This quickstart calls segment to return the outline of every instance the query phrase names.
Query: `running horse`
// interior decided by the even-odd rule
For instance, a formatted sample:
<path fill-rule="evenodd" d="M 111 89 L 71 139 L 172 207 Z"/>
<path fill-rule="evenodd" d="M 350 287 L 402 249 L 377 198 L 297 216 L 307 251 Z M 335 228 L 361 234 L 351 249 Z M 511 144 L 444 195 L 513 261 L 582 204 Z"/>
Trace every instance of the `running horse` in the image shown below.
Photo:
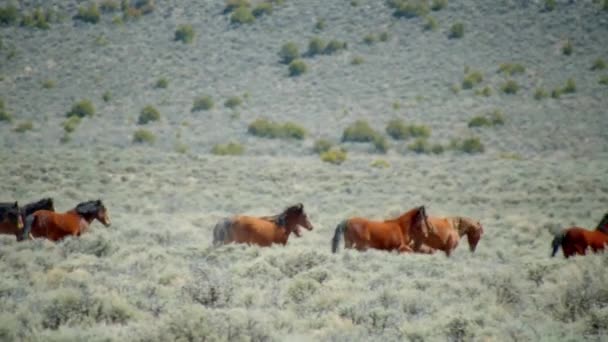
<path fill-rule="evenodd" d="M 381 221 L 373 221 L 360 217 L 354 217 L 341 221 L 336 228 L 332 242 L 332 252 L 336 254 L 342 236 L 345 242 L 345 248 L 354 248 L 360 251 L 364 251 L 370 248 L 393 251 L 391 250 L 396 250 L 400 253 L 413 252 L 420 248 L 423 240 L 428 236 L 430 227 L 427 218 L 426 211 L 424 206 L 419 206 L 408 211 L 398 217 L 392 219 Z"/>
<path fill-rule="evenodd" d="M 589 230 L 579 227 L 572 227 L 564 229 L 556 235 L 552 242 L 552 252 L 551 256 L 554 257 L 561 246 L 563 254 L 566 258 L 568 258 L 574 255 L 585 255 L 589 247 L 595 254 L 599 251 L 603 251 L 608 241 L 608 213 L 606 213 L 598 225 L 595 230 Z"/>
<path fill-rule="evenodd" d="M 20 208 L 17 202 L 9 202 L 11 203 L 2 202 L 0 205 L 0 234 L 6 234 L 18 236 L 22 230 L 24 225 L 22 218 L 20 214 Z"/>
<path fill-rule="evenodd" d="M 253 244 L 266 247 L 276 244 L 285 245 L 292 231 L 297 237 L 301 237 L 300 225 L 310 231 L 314 229 L 310 222 L 301 202 L 285 209 L 282 213 L 273 216 L 257 217 L 239 215 L 229 218 L 224 219 L 215 225 L 213 233 L 213 245 L 218 246 L 223 244 L 236 243 Z"/>
<path fill-rule="evenodd" d="M 109 227 L 111 223 L 108 211 L 101 200 L 94 200 L 80 203 L 74 208 L 64 213 L 59 213 L 48 210 L 39 210 L 26 218 L 24 236 L 31 235 L 36 238 L 40 237 L 55 241 L 60 240 L 67 236 L 79 236 L 88 229 L 89 225 L 95 220 L 100 221 L 104 226 Z"/>
<path fill-rule="evenodd" d="M 442 250 L 449 257 L 458 245 L 461 238 L 465 235 L 467 235 L 468 244 L 471 252 L 475 252 L 477 245 L 481 238 L 484 232 L 482 225 L 477 221 L 470 218 L 457 216 L 449 217 L 436 217 L 430 216 L 428 220 L 433 229 L 423 241 L 423 246 L 417 251 L 427 253 L 433 253 L 437 250 Z"/>
<path fill-rule="evenodd" d="M 24 223 L 26 221 L 27 217 L 39 210 L 44 210 L 55 211 L 53 199 L 51 198 L 44 198 L 36 202 L 29 203 L 24 206 L 20 208 L 20 215 Z M 17 236 L 17 240 L 20 241 L 24 240 L 28 238 L 33 239 L 32 233 L 23 234 L 27 231 L 25 229 L 22 231 L 20 231 L 20 234 L 16 234 Z"/>

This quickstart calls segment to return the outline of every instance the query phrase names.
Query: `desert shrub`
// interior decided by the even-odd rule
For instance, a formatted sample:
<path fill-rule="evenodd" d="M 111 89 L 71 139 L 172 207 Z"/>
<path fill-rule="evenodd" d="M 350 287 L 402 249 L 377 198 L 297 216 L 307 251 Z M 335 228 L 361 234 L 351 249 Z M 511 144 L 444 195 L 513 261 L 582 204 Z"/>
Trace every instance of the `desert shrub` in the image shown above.
<path fill-rule="evenodd" d="M 504 116 L 504 114 L 499 110 L 495 110 L 491 112 L 490 111 L 489 115 L 492 125 L 496 126 L 497 125 L 503 125 L 505 121 Z"/>
<path fill-rule="evenodd" d="M 423 26 L 424 29 L 428 31 L 435 31 L 437 30 L 439 25 L 438 24 L 437 19 L 430 15 L 425 17 L 425 22 Z"/>
<path fill-rule="evenodd" d="M 469 154 L 481 153 L 485 151 L 485 147 L 479 138 L 475 137 L 470 137 L 472 138 L 467 138 L 462 141 L 457 141 L 453 143 L 453 148 Z"/>
<path fill-rule="evenodd" d="M 556 0 L 544 0 L 544 5 L 543 7 L 544 11 L 548 11 L 546 12 L 552 11 L 555 9 L 556 5 Z"/>
<path fill-rule="evenodd" d="M 421 125 L 406 125 L 402 120 L 398 119 L 393 119 L 387 124 L 386 129 L 386 133 L 394 139 L 399 140 L 404 140 L 408 139 L 412 137 L 425 138 L 429 137 L 431 132 L 427 126 Z"/>
<path fill-rule="evenodd" d="M 16 23 L 19 18 L 19 12 L 16 6 L 10 4 L 3 7 L 0 7 L 0 25 L 11 25 L 15 23 Z"/>
<path fill-rule="evenodd" d="M 102 12 L 107 13 L 109 13 L 117 11 L 120 9 L 120 5 L 118 1 L 112 0 L 104 0 L 99 4 L 99 8 Z"/>
<path fill-rule="evenodd" d="M 390 36 L 388 32 L 384 31 L 379 34 L 379 40 L 382 42 L 387 42 L 389 40 Z"/>
<path fill-rule="evenodd" d="M 308 49 L 306 54 L 311 57 L 316 55 L 318 54 L 322 54 L 326 46 L 326 44 L 321 38 L 317 37 L 313 37 L 309 42 L 308 47 Z"/>
<path fill-rule="evenodd" d="M 567 40 L 562 47 L 562 53 L 565 55 L 570 56 L 573 52 L 573 46 L 571 41 L 569 40 Z"/>
<path fill-rule="evenodd" d="M 215 144 L 211 150 L 211 153 L 215 155 L 225 156 L 230 155 L 228 156 L 233 156 L 242 155 L 244 152 L 244 146 L 240 144 L 232 142 L 230 142 L 226 144 Z"/>
<path fill-rule="evenodd" d="M 288 139 L 303 139 L 307 133 L 305 129 L 297 124 L 288 122 L 281 124 L 265 119 L 257 119 L 251 123 L 248 128 L 248 133 L 258 137 Z"/>
<path fill-rule="evenodd" d="M 167 79 L 165 78 L 161 78 L 157 80 L 155 84 L 155 88 L 159 88 L 164 89 L 168 87 L 169 83 Z"/>
<path fill-rule="evenodd" d="M 375 137 L 379 134 L 365 121 L 363 120 L 358 120 L 347 127 L 343 132 L 342 141 L 347 142 L 373 142 Z"/>
<path fill-rule="evenodd" d="M 93 116 L 95 112 L 94 106 L 93 105 L 91 101 L 86 99 L 84 99 L 74 104 L 73 104 L 69 112 L 67 112 L 66 116 L 68 117 L 73 116 L 84 117 L 89 116 Z"/>
<path fill-rule="evenodd" d="M 79 7 L 77 15 L 74 16 L 74 19 L 95 24 L 99 22 L 100 18 L 100 12 L 98 7 L 96 3 L 92 3 L 87 7 Z"/>
<path fill-rule="evenodd" d="M 513 80 L 507 80 L 501 87 L 502 92 L 506 94 L 515 94 L 518 92 L 519 88 L 519 86 L 517 82 Z"/>
<path fill-rule="evenodd" d="M 214 102 L 211 96 L 205 95 L 204 95 L 195 99 L 191 110 L 193 112 L 200 111 L 204 111 L 212 109 L 214 106 Z"/>
<path fill-rule="evenodd" d="M 254 22 L 255 18 L 250 8 L 246 7 L 238 7 L 237 9 L 232 12 L 230 19 L 231 23 L 236 24 L 250 24 Z"/>
<path fill-rule="evenodd" d="M 298 47 L 294 42 L 286 42 L 281 48 L 279 52 L 279 56 L 281 60 L 282 63 L 287 64 L 291 63 L 293 60 L 297 59 L 300 55 Z"/>
<path fill-rule="evenodd" d="M 480 96 L 489 97 L 492 95 L 492 89 L 488 86 L 485 87 L 481 89 L 477 89 L 475 92 L 475 94 Z"/>
<path fill-rule="evenodd" d="M 563 89 L 563 93 L 575 93 L 576 91 L 576 84 L 574 80 L 574 79 L 571 78 L 566 81 L 566 84 Z"/>
<path fill-rule="evenodd" d="M 426 16 L 429 12 L 429 8 L 427 0 L 389 0 L 388 5 L 394 9 L 393 16 L 400 18 L 412 18 L 420 16 Z"/>
<path fill-rule="evenodd" d="M 475 127 L 491 126 L 491 122 L 487 117 L 483 116 L 476 116 L 472 118 L 471 118 L 468 123 L 468 127 L 472 128 Z"/>
<path fill-rule="evenodd" d="M 390 163 L 385 160 L 381 159 L 375 159 L 370 165 L 371 167 L 378 168 L 388 168 L 390 167 Z"/>
<path fill-rule="evenodd" d="M 250 0 L 226 0 L 225 3 L 224 14 L 226 14 L 232 12 L 238 8 L 243 7 L 250 7 L 251 5 Z"/>
<path fill-rule="evenodd" d="M 317 140 L 316 140 L 313 147 L 313 151 L 316 153 L 320 154 L 328 151 L 332 148 L 334 144 L 332 141 L 325 139 L 319 139 Z"/>
<path fill-rule="evenodd" d="M 431 10 L 436 11 L 442 10 L 443 9 L 447 6 L 448 0 L 433 0 L 431 6 Z"/>
<path fill-rule="evenodd" d="M 434 154 L 442 154 L 445 150 L 444 146 L 440 144 L 433 144 L 431 148 L 431 152 Z"/>
<path fill-rule="evenodd" d="M 418 154 L 427 153 L 431 152 L 431 146 L 427 139 L 425 138 L 417 138 L 417 139 L 412 142 L 412 143 L 408 145 L 408 149 Z"/>
<path fill-rule="evenodd" d="M 598 82 L 599 84 L 604 85 L 608 85 L 608 75 L 604 75 L 602 76 L 601 76 Z"/>
<path fill-rule="evenodd" d="M 538 88 L 535 90 L 534 97 L 536 100 L 540 100 L 544 98 L 548 97 L 548 95 L 546 91 L 542 88 Z"/>
<path fill-rule="evenodd" d="M 594 60 L 590 69 L 593 70 L 604 70 L 606 67 L 606 62 L 601 58 L 597 58 L 599 59 Z"/>
<path fill-rule="evenodd" d="M 55 87 L 56 85 L 55 81 L 50 79 L 49 79 L 42 81 L 42 87 L 46 89 L 51 89 Z"/>
<path fill-rule="evenodd" d="M 456 317 L 449 321 L 444 330 L 448 341 L 455 341 L 457 342 L 474 340 L 475 333 L 475 329 L 469 321 L 466 318 Z"/>
<path fill-rule="evenodd" d="M 375 135 L 373 140 L 372 142 L 376 152 L 385 153 L 389 150 L 389 145 L 388 140 L 382 135 L 378 134 L 376 135 Z"/>
<path fill-rule="evenodd" d="M 376 43 L 377 39 L 375 35 L 370 33 L 370 34 L 365 35 L 363 39 L 363 42 L 368 45 L 374 45 L 372 44 Z"/>
<path fill-rule="evenodd" d="M 140 112 L 140 114 L 138 118 L 138 124 L 143 125 L 153 121 L 157 121 L 160 120 L 160 113 L 155 107 L 151 105 L 146 105 Z"/>
<path fill-rule="evenodd" d="M 462 82 L 462 89 L 470 89 L 472 88 L 483 81 L 483 75 L 481 72 L 477 71 L 472 71 L 467 74 Z"/>
<path fill-rule="evenodd" d="M 153 12 L 155 8 L 154 0 L 122 0 L 121 4 L 121 8 L 123 12 L 123 18 L 128 19 L 132 18 L 134 19 L 138 18 L 143 15 L 145 15 Z"/>
<path fill-rule="evenodd" d="M 320 19 L 319 18 L 315 24 L 315 29 L 319 31 L 324 30 L 326 26 L 325 19 L 321 18 Z"/>
<path fill-rule="evenodd" d="M 450 39 L 458 39 L 463 37 L 464 35 L 464 24 L 462 23 L 456 23 L 451 26 L 451 27 L 449 31 L 448 36 Z"/>
<path fill-rule="evenodd" d="M 338 165 L 343 163 L 347 158 L 347 153 L 345 150 L 338 148 L 334 148 L 329 150 L 322 153 L 321 153 L 320 157 L 323 162 L 325 162 Z"/>
<path fill-rule="evenodd" d="M 359 65 L 364 63 L 364 58 L 360 56 L 354 56 L 351 61 L 351 65 Z"/>
<path fill-rule="evenodd" d="M 502 73 L 507 74 L 507 75 L 512 76 L 516 74 L 522 74 L 526 71 L 525 67 L 521 64 L 517 63 L 503 63 L 499 65 L 498 73 Z"/>
<path fill-rule="evenodd" d="M 155 142 L 156 138 L 156 136 L 151 131 L 144 129 L 139 129 L 134 132 L 133 137 L 133 142 L 138 143 L 147 143 L 151 144 Z"/>
<path fill-rule="evenodd" d="M 608 11 L 608 0 L 604 0 L 602 5 L 602 9 L 605 11 Z"/>
<path fill-rule="evenodd" d="M 255 6 L 252 12 L 252 13 L 255 17 L 259 17 L 263 15 L 269 15 L 273 12 L 273 7 L 272 3 L 268 2 L 264 2 Z"/>
<path fill-rule="evenodd" d="M 109 102 L 111 100 L 112 96 L 112 95 L 110 91 L 105 91 L 102 95 L 102 100 L 105 102 Z"/>
<path fill-rule="evenodd" d="M 330 55 L 338 52 L 342 50 L 347 49 L 347 43 L 336 40 L 331 40 L 325 47 L 324 51 L 323 49 L 324 54 Z"/>
<path fill-rule="evenodd" d="M 180 25 L 176 30 L 174 34 L 174 40 L 176 41 L 180 41 L 187 44 L 191 43 L 193 41 L 195 34 L 193 27 L 189 24 L 183 24 L 185 25 Z"/>
<path fill-rule="evenodd" d="M 77 128 L 81 121 L 81 118 L 78 116 L 71 116 L 65 120 L 63 124 L 63 127 L 66 132 L 69 133 L 73 132 Z"/>
<path fill-rule="evenodd" d="M 300 59 L 296 59 L 289 63 L 289 76 L 299 76 L 303 74 L 307 71 L 308 67 L 304 61 Z"/>
<path fill-rule="evenodd" d="M 37 8 L 31 13 L 27 13 L 22 16 L 20 25 L 24 27 L 33 27 L 41 29 L 49 29 L 50 26 L 47 19 L 47 14 L 41 8 Z"/>
<path fill-rule="evenodd" d="M 27 131 L 29 131 L 33 129 L 33 124 L 31 120 L 27 120 L 20 123 L 14 128 L 14 131 L 19 133 L 23 133 Z"/>
<path fill-rule="evenodd" d="M 453 84 L 450 86 L 450 90 L 455 94 L 459 94 L 461 90 L 460 85 L 458 84 Z"/>
<path fill-rule="evenodd" d="M 224 102 L 224 106 L 231 109 L 234 109 L 242 105 L 243 101 L 240 97 L 236 96 L 231 96 Z"/>
<path fill-rule="evenodd" d="M 302 303 L 308 299 L 315 294 L 319 286 L 318 283 L 313 280 L 305 278 L 301 279 L 300 278 L 296 278 L 288 285 L 287 290 L 287 296 L 289 300 L 293 302 L 298 304 Z"/>
<path fill-rule="evenodd" d="M 5 107 L 4 102 L 1 98 L 0 100 L 0 122 L 12 122 L 13 118 L 11 114 L 10 113 L 6 111 Z"/>
<path fill-rule="evenodd" d="M 556 89 L 552 90 L 551 95 L 552 98 L 557 99 L 561 97 L 563 90 L 559 88 L 554 88 Z"/>

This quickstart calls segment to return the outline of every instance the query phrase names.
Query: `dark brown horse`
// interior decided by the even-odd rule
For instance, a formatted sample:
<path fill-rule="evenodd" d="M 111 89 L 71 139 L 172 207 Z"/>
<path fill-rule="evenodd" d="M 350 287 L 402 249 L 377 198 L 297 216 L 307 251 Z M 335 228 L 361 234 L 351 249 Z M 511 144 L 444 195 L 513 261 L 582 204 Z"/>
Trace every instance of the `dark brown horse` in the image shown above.
<path fill-rule="evenodd" d="M 293 232 L 297 237 L 301 236 L 300 225 L 308 230 L 313 230 L 313 227 L 308 218 L 301 203 L 286 208 L 280 215 L 262 217 L 242 216 L 235 216 L 231 218 L 226 218 L 215 225 L 213 235 L 213 244 L 217 246 L 230 243 L 238 243 L 253 244 L 266 247 L 275 244 L 285 245 L 288 241 L 289 235 Z"/>
<path fill-rule="evenodd" d="M 53 199 L 51 198 L 44 198 L 36 202 L 29 203 L 24 206 L 20 208 L 20 212 L 23 222 L 25 222 L 27 217 L 39 210 L 55 211 Z M 33 239 L 32 235 L 24 229 L 23 231 L 20 231 L 20 234 L 17 234 L 17 240 L 20 241 L 28 238 Z"/>
<path fill-rule="evenodd" d="M 603 251 L 608 243 L 608 213 L 606 213 L 596 228 L 597 229 L 592 231 L 579 227 L 572 227 L 564 229 L 556 235 L 552 242 L 552 246 L 553 250 L 551 256 L 554 257 L 561 246 L 564 256 L 567 258 L 574 255 L 585 255 L 588 249 L 590 249 L 595 253 Z"/>
<path fill-rule="evenodd" d="M 2 202 L 0 205 L 0 234 L 5 234 L 18 236 L 23 228 L 23 222 L 22 218 L 20 214 L 20 208 L 17 202 L 12 202 L 8 203 Z"/>
<path fill-rule="evenodd" d="M 341 222 L 336 228 L 332 242 L 332 252 L 336 253 L 342 236 L 344 237 L 345 244 L 345 248 L 354 248 L 361 251 L 371 248 L 383 250 L 396 250 L 401 253 L 418 251 L 422 245 L 423 239 L 428 236 L 430 227 L 427 218 L 426 211 L 424 206 L 419 206 L 408 211 L 397 218 L 381 221 L 372 221 L 365 218 L 357 217 L 350 218 Z"/>
<path fill-rule="evenodd" d="M 58 213 L 47 210 L 39 210 L 27 217 L 25 227 L 24 237 L 31 233 L 35 238 L 42 237 L 53 241 L 57 241 L 67 236 L 78 236 L 87 230 L 92 221 L 96 219 L 101 222 L 104 226 L 109 227 L 111 223 L 108 211 L 101 200 L 81 202 L 76 207 L 64 213 Z"/>

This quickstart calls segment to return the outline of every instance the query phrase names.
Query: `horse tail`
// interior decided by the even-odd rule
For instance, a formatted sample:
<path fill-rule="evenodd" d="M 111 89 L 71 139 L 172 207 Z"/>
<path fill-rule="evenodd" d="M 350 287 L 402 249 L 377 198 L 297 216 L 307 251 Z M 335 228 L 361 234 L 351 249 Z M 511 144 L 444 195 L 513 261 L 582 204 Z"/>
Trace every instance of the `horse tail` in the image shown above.
<path fill-rule="evenodd" d="M 343 220 L 343 221 L 339 223 L 335 229 L 335 231 L 334 235 L 332 239 L 332 253 L 336 253 L 339 247 L 340 241 L 342 239 L 340 238 L 344 236 L 348 221 L 349 220 Z"/>
<path fill-rule="evenodd" d="M 224 244 L 226 240 L 226 238 L 228 231 L 232 224 L 232 220 L 228 218 L 224 218 L 226 219 L 223 219 L 215 225 L 213 232 L 213 244 L 214 246 L 218 246 Z"/>
<path fill-rule="evenodd" d="M 25 218 L 23 232 L 17 236 L 17 241 L 20 241 L 27 240 L 30 235 L 33 224 L 36 219 L 36 216 L 32 215 L 30 215 Z"/>
<path fill-rule="evenodd" d="M 563 231 L 557 234 L 556 234 L 552 242 L 552 252 L 551 257 L 554 257 L 558 251 L 565 237 L 566 233 L 567 232 Z"/>

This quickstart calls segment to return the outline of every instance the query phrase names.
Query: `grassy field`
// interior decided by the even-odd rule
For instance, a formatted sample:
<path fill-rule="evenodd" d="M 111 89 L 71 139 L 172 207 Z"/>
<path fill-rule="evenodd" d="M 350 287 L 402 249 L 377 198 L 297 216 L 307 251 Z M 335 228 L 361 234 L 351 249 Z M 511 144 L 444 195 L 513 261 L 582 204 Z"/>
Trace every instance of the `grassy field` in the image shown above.
<path fill-rule="evenodd" d="M 593 228 L 608 209 L 608 87 L 600 81 L 608 71 L 598 60 L 608 60 L 608 14 L 597 1 L 558 1 L 550 11 L 543 1 L 448 1 L 446 7 L 409 18 L 396 15 L 399 4 L 381 1 L 274 1 L 272 12 L 258 15 L 251 24 L 234 24 L 222 1 L 154 1 L 151 12 L 134 18 L 135 8 L 102 12 L 96 25 L 73 18 L 84 1 L 43 1 L 19 5 L 14 23 L 4 10 L 11 2 L 0 2 L 0 200 L 27 202 L 51 195 L 58 211 L 67 211 L 84 200 L 102 198 L 114 222 L 109 229 L 96 222 L 86 234 L 57 243 L 40 240 L 17 243 L 9 235 L 0 238 L 0 340 L 7 341 L 491 341 L 558 341 L 605 340 L 608 336 L 607 256 L 550 258 L 550 241 L 559 229 L 573 225 Z M 469 252 L 464 239 L 454 255 L 400 255 L 378 251 L 330 253 L 330 241 L 337 223 L 352 215 L 386 219 L 423 203 L 431 215 L 465 215 L 480 220 L 486 231 L 474 255 Z M 300 201 L 316 229 L 290 241 L 286 247 L 211 246 L 213 225 L 232 214 L 270 215 Z M 296 44 L 307 71 L 294 76 L 278 54 L 287 42 Z M 48 13 L 49 29 L 18 23 L 38 5 Z M 346 43 L 346 49 L 306 53 L 313 38 Z M 321 161 L 319 138 L 347 152 L 341 163 L 332 155 Z M 359 129 L 360 143 L 345 138 L 344 130 L 359 119 L 368 122 L 372 133 Z M 190 34 L 182 25 L 192 25 L 193 39 L 175 40 L 175 31 Z M 392 135 L 385 127 L 397 118 L 406 125 Z M 463 36 L 456 39 L 453 24 L 463 23 Z"/>

